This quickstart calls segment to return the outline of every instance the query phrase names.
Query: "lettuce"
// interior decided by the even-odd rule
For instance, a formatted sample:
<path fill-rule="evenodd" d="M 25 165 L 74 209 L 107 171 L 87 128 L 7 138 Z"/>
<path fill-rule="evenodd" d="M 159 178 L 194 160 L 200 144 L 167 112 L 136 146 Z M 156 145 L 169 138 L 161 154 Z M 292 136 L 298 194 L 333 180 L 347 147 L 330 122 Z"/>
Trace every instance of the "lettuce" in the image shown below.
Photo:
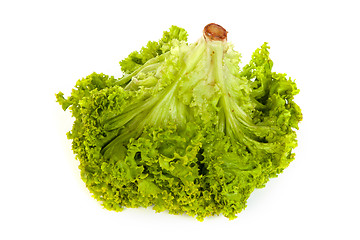
<path fill-rule="evenodd" d="M 106 209 L 120 211 L 124 208 L 151 207 L 158 212 L 167 210 L 171 214 L 187 214 L 201 220 L 208 216 L 221 214 L 232 220 L 246 207 L 247 200 L 254 189 L 264 187 L 266 182 L 283 171 L 294 158 L 293 150 L 297 145 L 296 130 L 302 118 L 301 110 L 294 100 L 294 96 L 299 92 L 294 81 L 285 74 L 272 72 L 273 63 L 269 56 L 269 46 L 265 43 L 255 51 L 250 62 L 240 69 L 240 55 L 227 40 L 227 32 L 220 25 L 210 24 L 205 27 L 203 36 L 193 44 L 187 43 L 187 32 L 183 29 L 173 25 L 158 42 L 151 41 L 138 52 L 133 52 L 119 64 L 124 74 L 121 78 L 94 73 L 78 81 L 70 96 L 66 98 L 61 91 L 55 96 L 64 110 L 70 109 L 75 120 L 72 130 L 67 135 L 72 141 L 72 149 L 80 163 L 81 176 L 95 199 L 99 200 Z"/>

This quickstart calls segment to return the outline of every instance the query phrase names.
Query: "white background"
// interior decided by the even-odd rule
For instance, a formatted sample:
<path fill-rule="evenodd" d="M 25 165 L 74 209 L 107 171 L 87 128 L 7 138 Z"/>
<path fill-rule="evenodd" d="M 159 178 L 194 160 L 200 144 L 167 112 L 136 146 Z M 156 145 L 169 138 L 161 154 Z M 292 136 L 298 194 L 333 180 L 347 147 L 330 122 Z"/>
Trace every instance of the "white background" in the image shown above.
<path fill-rule="evenodd" d="M 230 239 L 327 239 L 359 239 L 360 212 L 359 97 L 360 67 L 359 8 L 354 1 L 206 1 L 0 1 L 0 101 L 1 105 L 0 226 L 0 239 Z M 296 100 L 303 110 L 304 118 L 298 133 L 299 146 L 296 150 L 296 160 L 277 178 L 270 181 L 265 188 L 254 192 L 248 202 L 248 206 L 233 222 L 221 216 L 209 218 L 201 223 L 189 217 L 155 213 L 150 209 L 128 209 L 120 213 L 105 211 L 90 195 L 80 178 L 70 141 L 66 139 L 66 132 L 71 129 L 72 121 L 70 113 L 64 112 L 55 101 L 55 95 L 59 90 L 68 95 L 77 80 L 95 71 L 118 77 L 122 75 L 118 63 L 132 51 L 138 50 L 150 40 L 158 40 L 172 24 L 185 28 L 189 34 L 189 43 L 201 37 L 203 27 L 210 22 L 218 23 L 228 30 L 228 39 L 243 56 L 243 63 L 248 62 L 252 52 L 265 41 L 269 42 L 275 72 L 285 72 L 295 80 L 301 91 Z"/>

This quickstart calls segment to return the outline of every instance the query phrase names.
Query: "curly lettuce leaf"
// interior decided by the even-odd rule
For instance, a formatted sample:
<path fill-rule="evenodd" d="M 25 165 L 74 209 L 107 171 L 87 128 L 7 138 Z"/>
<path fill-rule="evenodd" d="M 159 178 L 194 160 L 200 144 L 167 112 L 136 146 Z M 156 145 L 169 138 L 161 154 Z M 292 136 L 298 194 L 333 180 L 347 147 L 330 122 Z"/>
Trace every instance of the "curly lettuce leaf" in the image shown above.
<path fill-rule="evenodd" d="M 172 46 L 172 40 L 185 41 L 186 43 L 188 34 L 184 29 L 176 26 L 171 26 L 169 31 L 164 31 L 163 36 L 158 42 L 154 41 L 149 41 L 145 47 L 142 47 L 140 51 L 135 51 L 129 54 L 129 56 L 120 62 L 121 70 L 125 73 L 130 74 L 138 68 L 143 65 L 149 60 L 162 54 L 170 50 Z"/>

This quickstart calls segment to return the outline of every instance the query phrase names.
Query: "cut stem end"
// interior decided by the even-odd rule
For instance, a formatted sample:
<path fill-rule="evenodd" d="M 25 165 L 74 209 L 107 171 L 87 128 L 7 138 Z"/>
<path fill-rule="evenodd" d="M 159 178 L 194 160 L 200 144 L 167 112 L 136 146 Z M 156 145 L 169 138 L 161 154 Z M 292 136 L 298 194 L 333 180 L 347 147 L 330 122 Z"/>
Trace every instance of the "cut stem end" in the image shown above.
<path fill-rule="evenodd" d="M 223 27 L 219 25 L 214 23 L 210 23 L 204 27 L 203 34 L 205 39 L 211 41 L 226 41 L 227 39 L 227 32 Z"/>

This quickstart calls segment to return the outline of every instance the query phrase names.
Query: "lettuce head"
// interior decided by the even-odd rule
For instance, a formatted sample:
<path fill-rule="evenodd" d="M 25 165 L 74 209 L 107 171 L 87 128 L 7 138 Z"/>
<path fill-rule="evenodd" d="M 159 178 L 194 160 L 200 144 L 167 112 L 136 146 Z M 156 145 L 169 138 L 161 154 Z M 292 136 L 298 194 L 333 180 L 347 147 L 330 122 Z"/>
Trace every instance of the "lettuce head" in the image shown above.
<path fill-rule="evenodd" d="M 173 25 L 159 41 L 151 41 L 139 51 L 135 51 L 119 63 L 124 76 L 117 78 L 103 74 L 93 73 L 77 82 L 69 97 L 60 92 L 55 96 L 64 110 L 69 109 L 75 119 L 72 130 L 67 135 L 72 141 L 72 149 L 80 163 L 81 177 L 92 194 L 106 209 L 120 211 L 125 208 L 152 207 L 156 212 L 167 211 L 171 214 L 187 214 L 203 221 L 204 217 L 222 214 L 231 220 L 246 207 L 247 200 L 254 189 L 264 187 L 266 182 L 280 173 L 294 160 L 293 150 L 297 145 L 296 130 L 302 118 L 301 110 L 294 100 L 294 96 L 299 92 L 294 81 L 285 74 L 272 72 L 273 63 L 269 56 L 269 47 L 266 42 L 254 52 L 249 63 L 240 68 L 240 55 L 227 40 L 227 30 L 216 24 L 209 24 L 204 28 L 203 35 L 194 43 L 187 43 L 187 31 Z"/>

